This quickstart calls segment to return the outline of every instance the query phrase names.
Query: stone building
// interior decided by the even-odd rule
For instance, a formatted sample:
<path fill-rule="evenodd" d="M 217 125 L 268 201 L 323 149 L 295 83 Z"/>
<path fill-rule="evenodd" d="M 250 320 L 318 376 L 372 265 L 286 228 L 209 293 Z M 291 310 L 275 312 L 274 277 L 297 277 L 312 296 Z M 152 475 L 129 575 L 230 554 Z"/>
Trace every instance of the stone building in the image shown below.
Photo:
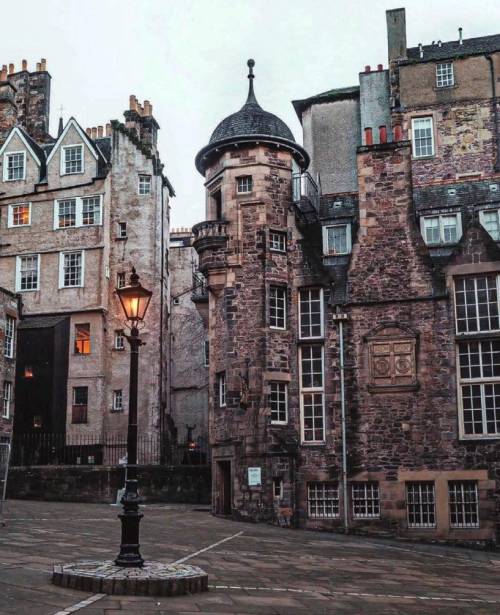
<path fill-rule="evenodd" d="M 191 460 L 198 462 L 206 460 L 208 451 L 208 368 L 209 350 L 206 323 L 207 314 L 205 308 L 208 299 L 205 281 L 198 271 L 198 255 L 192 244 L 193 236 L 190 228 L 171 229 L 169 248 L 169 271 L 171 304 L 170 311 L 170 410 L 169 419 L 179 447 L 179 462 L 187 462 Z"/>
<path fill-rule="evenodd" d="M 5 289 L 0 287 L 0 342 L 1 346 L 0 359 L 0 381 L 2 388 L 2 405 L 0 411 L 0 443 L 5 441 L 9 443 L 12 435 L 12 430 L 14 414 L 15 368 L 16 344 L 16 325 L 19 318 L 19 306 L 18 297 L 13 293 Z"/>
<path fill-rule="evenodd" d="M 53 433 L 80 436 L 126 435 L 127 423 L 129 358 L 124 319 L 115 289 L 127 283 L 134 265 L 144 286 L 154 292 L 141 336 L 146 343 L 140 353 L 139 430 L 145 437 L 154 436 L 165 429 L 168 362 L 168 341 L 167 326 L 169 299 L 167 263 L 169 200 L 175 193 L 163 170 L 157 146 L 158 126 L 149 101 L 140 104 L 133 95 L 124 122 L 117 121 L 85 131 L 73 117 L 64 126 L 61 118 L 57 137 L 50 136 L 49 122 L 51 78 L 44 60 L 30 73 L 24 60 L 19 73 L 12 64 L 2 69 L 0 81 L 0 285 L 22 297 L 24 320 L 19 324 L 16 384 L 16 433 Z"/>
<path fill-rule="evenodd" d="M 486 543 L 498 540 L 500 497 L 500 297 L 498 289 L 500 269 L 500 112 L 497 95 L 500 66 L 500 35 L 463 39 L 461 28 L 457 40 L 407 48 L 404 8 L 387 12 L 389 69 L 364 67 L 356 86 L 331 90 L 293 103 L 304 130 L 304 149 L 296 143 L 287 125 L 258 105 L 253 90 L 253 61 L 249 61 L 250 91 L 244 107 L 221 122 L 195 160 L 206 182 L 206 220 L 193 228 L 201 271 L 207 276 L 209 299 L 209 428 L 213 459 L 213 512 L 319 529 L 393 533 L 414 538 Z"/>

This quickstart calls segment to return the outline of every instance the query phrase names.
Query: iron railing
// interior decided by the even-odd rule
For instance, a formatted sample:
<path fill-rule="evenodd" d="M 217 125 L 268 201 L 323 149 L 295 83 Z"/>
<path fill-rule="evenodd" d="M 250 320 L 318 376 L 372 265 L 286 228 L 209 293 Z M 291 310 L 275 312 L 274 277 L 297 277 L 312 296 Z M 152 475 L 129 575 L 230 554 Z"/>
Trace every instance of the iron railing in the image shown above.
<path fill-rule="evenodd" d="M 126 435 L 100 434 L 91 433 L 87 434 L 69 435 L 59 433 L 28 433 L 14 435 L 11 457 L 11 466 L 24 466 L 39 465 L 48 466 L 71 465 L 117 465 L 126 463 L 127 441 Z M 173 444 L 157 435 L 139 435 L 137 442 L 137 461 L 139 465 L 179 465 L 201 465 L 209 462 L 208 446 L 203 437 L 193 441 Z"/>
<path fill-rule="evenodd" d="M 317 211 L 319 208 L 319 201 L 320 191 L 318 185 L 307 171 L 303 173 L 292 173 L 292 194 L 293 202 L 298 204 L 304 199 L 310 202 Z"/>

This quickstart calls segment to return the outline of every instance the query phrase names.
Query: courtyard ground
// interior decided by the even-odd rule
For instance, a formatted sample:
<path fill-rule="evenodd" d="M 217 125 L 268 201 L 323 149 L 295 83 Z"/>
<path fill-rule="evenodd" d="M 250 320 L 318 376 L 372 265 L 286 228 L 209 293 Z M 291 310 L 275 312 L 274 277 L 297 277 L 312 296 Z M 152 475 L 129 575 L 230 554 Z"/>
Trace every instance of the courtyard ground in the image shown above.
<path fill-rule="evenodd" d="M 81 559 L 112 559 L 117 553 L 120 534 L 117 508 L 107 505 L 11 501 L 6 504 L 6 527 L 0 527 L 0 614 L 66 615 L 73 612 L 79 615 L 144 615 L 165 613 L 200 614 L 350 614 L 452 615 L 462 614 L 479 615 L 500 613 L 500 554 L 312 532 L 282 529 L 265 525 L 244 524 L 212 517 L 208 512 L 189 506 L 150 505 L 143 508 L 145 515 L 141 525 L 142 556 L 172 563 L 181 559 L 200 566 L 209 573 L 209 593 L 173 598 L 145 598 L 95 595 L 56 587 L 49 582 L 53 564 Z"/>

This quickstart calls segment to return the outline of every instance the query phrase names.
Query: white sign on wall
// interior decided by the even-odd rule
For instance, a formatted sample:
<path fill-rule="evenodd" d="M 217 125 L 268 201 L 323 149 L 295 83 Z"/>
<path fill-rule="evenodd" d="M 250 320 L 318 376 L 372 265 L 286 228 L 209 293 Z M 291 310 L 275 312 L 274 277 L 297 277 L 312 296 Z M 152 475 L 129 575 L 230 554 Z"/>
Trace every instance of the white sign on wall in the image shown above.
<path fill-rule="evenodd" d="M 259 467 L 249 467 L 248 470 L 248 485 L 251 486 L 256 486 L 261 485 L 261 468 Z"/>

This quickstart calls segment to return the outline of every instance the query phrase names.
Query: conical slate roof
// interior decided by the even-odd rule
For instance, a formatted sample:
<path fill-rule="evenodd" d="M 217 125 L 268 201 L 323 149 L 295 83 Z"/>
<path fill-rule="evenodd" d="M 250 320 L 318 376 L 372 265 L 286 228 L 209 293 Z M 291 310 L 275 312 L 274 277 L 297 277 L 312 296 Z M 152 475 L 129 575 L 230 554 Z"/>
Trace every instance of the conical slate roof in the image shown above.
<path fill-rule="evenodd" d="M 228 147 L 237 147 L 239 143 L 264 142 L 271 143 L 279 147 L 283 147 L 291 151 L 301 168 L 307 168 L 309 161 L 309 156 L 301 146 L 296 143 L 293 134 L 286 124 L 277 116 L 262 109 L 255 98 L 253 83 L 254 78 L 253 69 L 255 63 L 251 58 L 247 63 L 249 70 L 249 90 L 246 102 L 239 111 L 230 115 L 220 122 L 212 134 L 208 144 L 196 156 L 196 167 L 203 174 L 206 167 L 210 160 L 224 149 Z"/>
<path fill-rule="evenodd" d="M 254 76 L 253 71 L 254 61 L 249 59 L 248 64 L 250 71 L 248 76 L 249 80 L 249 91 L 247 101 L 239 111 L 230 115 L 220 122 L 212 134 L 209 143 L 211 144 L 231 137 L 240 136 L 260 136 L 264 135 L 278 137 L 294 142 L 295 140 L 291 131 L 285 123 L 275 115 L 262 109 L 255 97 L 253 85 Z"/>

